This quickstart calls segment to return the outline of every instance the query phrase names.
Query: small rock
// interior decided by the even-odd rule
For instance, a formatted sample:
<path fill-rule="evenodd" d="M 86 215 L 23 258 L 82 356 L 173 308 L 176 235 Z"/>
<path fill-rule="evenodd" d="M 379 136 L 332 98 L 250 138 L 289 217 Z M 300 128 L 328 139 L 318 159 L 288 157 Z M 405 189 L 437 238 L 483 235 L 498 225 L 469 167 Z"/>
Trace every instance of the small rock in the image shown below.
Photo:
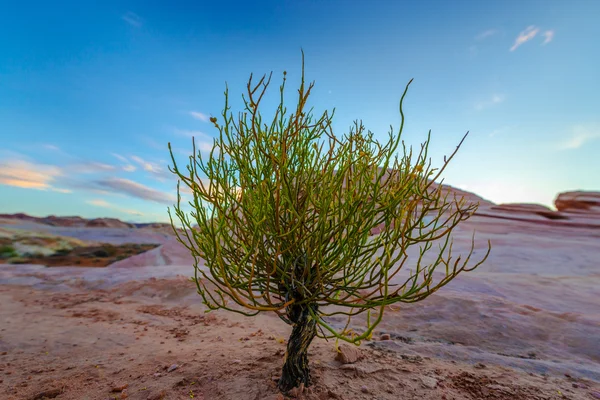
<path fill-rule="evenodd" d="M 361 391 L 361 392 L 366 393 L 370 392 L 369 391 L 368 387 L 364 385 L 360 387 Z"/>
<path fill-rule="evenodd" d="M 402 359 L 411 363 L 422 363 L 424 359 L 424 358 L 417 354 L 400 354 L 400 356 Z"/>
<path fill-rule="evenodd" d="M 62 394 L 62 390 L 60 389 L 50 389 L 52 390 L 47 390 L 39 393 L 33 396 L 31 400 L 35 400 L 50 399 L 55 398 Z"/>
<path fill-rule="evenodd" d="M 327 396 L 332 399 L 340 399 L 341 397 L 336 393 L 331 390 L 328 390 L 327 392 Z"/>
<path fill-rule="evenodd" d="M 476 363 L 474 366 L 475 369 L 484 369 L 488 367 L 485 364 L 481 363 Z"/>
<path fill-rule="evenodd" d="M 125 385 L 120 385 L 116 386 L 111 389 L 111 392 L 116 393 L 121 392 L 127 388 L 128 386 L 128 384 L 123 384 Z"/>
<path fill-rule="evenodd" d="M 373 351 L 373 355 L 376 357 L 381 357 L 384 355 L 381 352 L 377 351 Z"/>
<path fill-rule="evenodd" d="M 162 375 L 163 374 L 156 372 L 158 373 L 154 373 L 153 376 L 156 377 L 161 377 Z"/>
<path fill-rule="evenodd" d="M 236 359 L 231 362 L 234 364 L 241 364 L 242 361 L 238 359 Z"/>
<path fill-rule="evenodd" d="M 391 340 L 391 338 L 390 334 L 383 334 L 381 335 L 380 336 L 380 340 L 384 341 Z"/>
<path fill-rule="evenodd" d="M 343 344 L 339 346 L 339 351 L 336 356 L 335 359 L 343 364 L 349 364 L 353 363 L 357 361 L 361 358 L 361 351 L 356 347 Z"/>
<path fill-rule="evenodd" d="M 421 376 L 420 379 L 423 386 L 423 387 L 431 389 L 434 389 L 437 385 L 438 381 L 434 378 L 426 376 Z"/>
<path fill-rule="evenodd" d="M 176 364 L 174 364 L 170 366 L 167 370 L 168 373 L 175 371 L 178 367 L 178 365 Z"/>
<path fill-rule="evenodd" d="M 593 398 L 600 399 L 600 392 L 592 391 L 594 392 L 590 392 L 590 394 Z"/>

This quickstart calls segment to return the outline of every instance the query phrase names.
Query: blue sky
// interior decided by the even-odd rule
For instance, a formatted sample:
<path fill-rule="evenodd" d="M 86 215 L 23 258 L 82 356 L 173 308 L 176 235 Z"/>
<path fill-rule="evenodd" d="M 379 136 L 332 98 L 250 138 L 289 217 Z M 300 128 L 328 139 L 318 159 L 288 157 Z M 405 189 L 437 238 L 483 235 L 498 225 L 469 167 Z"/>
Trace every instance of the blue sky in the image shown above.
<path fill-rule="evenodd" d="M 275 91 L 283 70 L 287 70 L 291 101 L 299 76 L 302 47 L 305 51 L 307 79 L 317 81 L 311 104 L 319 111 L 336 107 L 335 131 L 344 134 L 354 119 L 359 119 L 382 140 L 386 138 L 389 125 L 399 126 L 398 101 L 406 83 L 414 77 L 406 102 L 405 141 L 418 146 L 431 128 L 433 165 L 440 166 L 444 155 L 451 153 L 466 130 L 471 133 L 445 175 L 445 182 L 469 190 L 495 202 L 531 202 L 550 205 L 558 192 L 570 190 L 600 190 L 600 45 L 599 2 L 595 1 L 319 1 L 201 2 L 112 1 L 98 2 L 0 2 L 0 192 L 0 213 L 26 212 L 35 215 L 81 215 L 85 217 L 110 216 L 132 221 L 165 221 L 175 196 L 176 178 L 166 170 L 169 160 L 167 142 L 171 142 L 182 161 L 191 153 L 191 135 L 208 147 L 215 130 L 205 117 L 220 114 L 226 81 L 237 108 L 249 74 L 274 73 Z"/>

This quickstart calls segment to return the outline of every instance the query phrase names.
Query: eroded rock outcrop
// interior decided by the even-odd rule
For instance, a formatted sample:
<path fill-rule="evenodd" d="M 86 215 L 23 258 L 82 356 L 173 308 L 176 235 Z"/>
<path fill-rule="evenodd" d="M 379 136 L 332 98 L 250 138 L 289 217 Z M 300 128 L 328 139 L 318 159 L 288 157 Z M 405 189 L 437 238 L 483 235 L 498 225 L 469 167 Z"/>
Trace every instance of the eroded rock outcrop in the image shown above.
<path fill-rule="evenodd" d="M 571 192 L 565 192 L 558 195 L 554 202 L 557 210 L 568 213 L 579 214 L 593 216 L 600 219 L 600 192 L 584 191 L 573 191 Z"/>
<path fill-rule="evenodd" d="M 96 219 L 88 220 L 85 224 L 86 227 L 96 227 L 117 228 L 131 228 L 136 226 L 113 218 L 98 218 Z"/>

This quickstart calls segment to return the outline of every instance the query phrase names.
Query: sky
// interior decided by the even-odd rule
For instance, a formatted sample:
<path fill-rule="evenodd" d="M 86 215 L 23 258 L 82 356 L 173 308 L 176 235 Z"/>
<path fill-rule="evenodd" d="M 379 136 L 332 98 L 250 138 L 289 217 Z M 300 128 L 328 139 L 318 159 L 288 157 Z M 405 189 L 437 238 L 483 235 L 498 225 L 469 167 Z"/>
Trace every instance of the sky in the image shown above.
<path fill-rule="evenodd" d="M 178 161 L 183 163 L 192 152 L 192 135 L 206 154 L 217 131 L 207 118 L 221 114 L 226 82 L 236 113 L 249 76 L 273 72 L 273 90 L 277 91 L 284 69 L 287 73 L 290 105 L 300 79 L 301 49 L 305 52 L 306 79 L 315 82 L 311 103 L 317 113 L 335 108 L 334 131 L 342 136 L 357 118 L 383 142 L 392 124 L 396 132 L 400 122 L 397 104 L 407 82 L 414 78 L 405 101 L 404 141 L 418 147 L 431 128 L 431 162 L 438 168 L 468 130 L 469 136 L 444 174 L 445 183 L 473 192 L 493 202 L 538 203 L 552 207 L 557 193 L 572 190 L 600 190 L 600 26 L 600 2 L 591 0 L 401 1 L 259 1 L 255 2 L 141 1 L 0 1 L 0 213 L 25 212 L 32 215 L 80 215 L 87 218 L 114 217 L 133 222 L 168 221 L 167 209 L 175 202 L 177 178 L 166 169 L 171 162 L 167 144 L 171 142 Z"/>

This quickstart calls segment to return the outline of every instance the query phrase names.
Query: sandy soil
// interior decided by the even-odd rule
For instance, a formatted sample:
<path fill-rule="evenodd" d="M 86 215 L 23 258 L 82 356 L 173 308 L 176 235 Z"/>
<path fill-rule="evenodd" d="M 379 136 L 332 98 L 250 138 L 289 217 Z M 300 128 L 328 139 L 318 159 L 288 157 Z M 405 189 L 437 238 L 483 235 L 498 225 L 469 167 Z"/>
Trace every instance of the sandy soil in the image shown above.
<path fill-rule="evenodd" d="M 206 314 L 194 287 L 187 279 L 193 271 L 188 253 L 170 236 L 150 231 L 104 228 L 39 227 L 30 223 L 25 229 L 38 229 L 54 234 L 118 245 L 126 242 L 162 244 L 157 248 L 101 268 L 54 267 L 46 268 L 34 265 L 0 265 L 0 399 L 184 399 L 281 399 L 273 379 L 279 375 L 290 328 L 277 318 L 266 314 L 252 319 L 221 311 Z M 442 290 L 419 304 L 398 306 L 388 312 L 373 341 L 363 343 L 360 348 L 364 358 L 355 364 L 343 365 L 336 361 L 335 343 L 315 340 L 310 355 L 316 383 L 299 397 L 317 399 L 600 399 L 600 314 L 597 307 L 600 296 L 600 230 L 574 227 L 550 228 L 546 225 L 492 218 L 474 218 L 456 231 L 455 249 L 459 252 L 469 246 L 473 229 L 477 229 L 479 247 L 488 237 L 494 246 L 489 260 L 476 271 L 460 276 Z M 392 340 L 379 340 L 381 334 L 389 334 Z"/>
<path fill-rule="evenodd" d="M 0 289 L 2 327 L 0 331 L 0 397 L 4 399 L 122 399 L 281 399 L 273 379 L 278 376 L 283 360 L 288 328 L 277 319 L 267 315 L 252 319 L 221 312 L 205 314 L 188 280 L 180 278 L 125 283 L 108 290 L 73 288 L 69 291 L 36 290 L 22 286 L 3 285 Z M 594 391 L 600 391 L 599 383 L 571 376 L 551 376 L 529 373 L 501 366 L 446 361 L 385 350 L 378 345 L 399 340 L 365 342 L 361 347 L 362 359 L 356 363 L 344 365 L 335 360 L 336 351 L 333 343 L 317 340 L 311 348 L 310 355 L 316 384 L 298 397 L 309 399 L 590 399 Z"/>

